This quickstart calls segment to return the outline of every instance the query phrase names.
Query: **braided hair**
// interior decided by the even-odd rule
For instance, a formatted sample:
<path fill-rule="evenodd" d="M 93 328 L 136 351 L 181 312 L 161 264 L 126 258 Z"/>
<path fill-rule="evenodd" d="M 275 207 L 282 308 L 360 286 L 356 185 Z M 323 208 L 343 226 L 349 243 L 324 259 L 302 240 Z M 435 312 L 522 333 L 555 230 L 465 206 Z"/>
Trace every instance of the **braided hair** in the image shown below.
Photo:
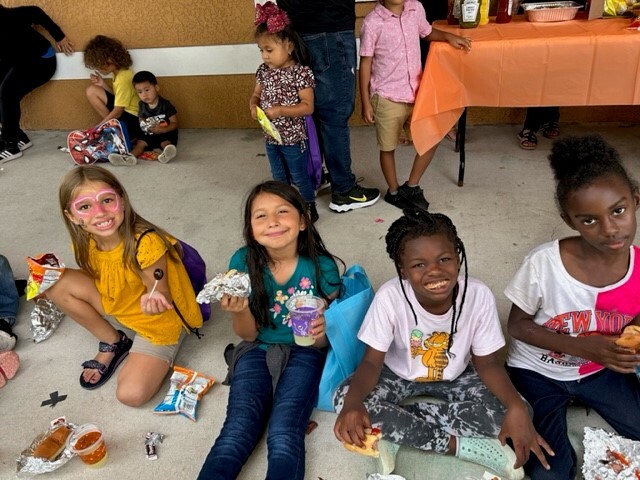
<path fill-rule="evenodd" d="M 444 235 L 455 247 L 456 252 L 459 256 L 460 263 L 464 265 L 464 282 L 459 311 L 457 311 L 456 302 L 459 292 L 457 281 L 453 291 L 451 326 L 447 348 L 447 352 L 452 355 L 450 351 L 453 344 L 453 338 L 457 331 L 458 321 L 461 315 L 467 291 L 468 278 L 467 257 L 463 242 L 458 236 L 456 228 L 450 218 L 440 213 L 432 213 L 419 209 L 407 209 L 403 211 L 403 216 L 395 221 L 391 225 L 385 238 L 387 252 L 394 263 L 400 282 L 401 290 L 411 310 L 417 326 L 417 316 L 413 306 L 409 300 L 403 285 L 401 270 L 402 257 L 407 242 L 425 236 Z"/>

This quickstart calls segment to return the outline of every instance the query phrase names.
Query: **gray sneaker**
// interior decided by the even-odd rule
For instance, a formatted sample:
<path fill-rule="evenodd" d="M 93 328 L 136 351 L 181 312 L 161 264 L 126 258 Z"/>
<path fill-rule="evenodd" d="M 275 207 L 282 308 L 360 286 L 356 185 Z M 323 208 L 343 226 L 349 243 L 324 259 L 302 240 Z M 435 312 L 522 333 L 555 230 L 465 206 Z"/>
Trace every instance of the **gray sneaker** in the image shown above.
<path fill-rule="evenodd" d="M 134 155 L 128 154 L 120 155 L 122 154 L 108 154 L 108 160 L 112 165 L 117 166 L 132 166 L 137 164 L 137 159 Z"/>

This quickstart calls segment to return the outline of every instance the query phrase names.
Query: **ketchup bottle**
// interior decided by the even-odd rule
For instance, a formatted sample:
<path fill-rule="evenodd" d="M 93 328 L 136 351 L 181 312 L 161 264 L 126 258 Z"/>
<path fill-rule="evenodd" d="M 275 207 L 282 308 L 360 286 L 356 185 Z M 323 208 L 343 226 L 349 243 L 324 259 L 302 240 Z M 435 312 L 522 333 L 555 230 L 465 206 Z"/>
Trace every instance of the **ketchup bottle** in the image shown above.
<path fill-rule="evenodd" d="M 502 24 L 503 23 L 508 23 L 512 20 L 512 16 L 513 0 L 499 0 L 497 10 L 496 23 Z"/>

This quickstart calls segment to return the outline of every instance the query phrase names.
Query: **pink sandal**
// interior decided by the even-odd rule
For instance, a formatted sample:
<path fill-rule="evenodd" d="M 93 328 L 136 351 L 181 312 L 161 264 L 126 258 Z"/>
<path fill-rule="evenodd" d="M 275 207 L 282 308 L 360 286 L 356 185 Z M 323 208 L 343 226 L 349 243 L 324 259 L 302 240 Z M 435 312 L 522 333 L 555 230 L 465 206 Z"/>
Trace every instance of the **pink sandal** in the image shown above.
<path fill-rule="evenodd" d="M 8 351 L 0 353 L 0 388 L 4 387 L 10 379 L 14 378 L 19 367 L 20 362 L 18 354 L 14 351 Z"/>

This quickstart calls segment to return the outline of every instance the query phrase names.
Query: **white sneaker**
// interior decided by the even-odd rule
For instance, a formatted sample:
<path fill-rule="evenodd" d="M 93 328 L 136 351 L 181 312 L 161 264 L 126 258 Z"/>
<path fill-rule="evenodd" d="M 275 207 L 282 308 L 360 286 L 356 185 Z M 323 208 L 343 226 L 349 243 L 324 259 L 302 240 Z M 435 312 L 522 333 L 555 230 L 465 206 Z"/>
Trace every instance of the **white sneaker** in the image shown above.
<path fill-rule="evenodd" d="M 0 330 L 0 352 L 11 351 L 15 346 L 16 342 L 16 338 L 8 333 Z"/>
<path fill-rule="evenodd" d="M 516 469 L 512 468 L 516 461 L 516 456 L 514 451 L 507 445 L 502 446 L 499 440 L 491 438 L 481 438 L 457 437 L 457 449 L 456 456 L 460 459 L 481 465 L 491 469 L 505 480 L 522 480 L 524 477 L 524 471 L 522 467 Z"/>
<path fill-rule="evenodd" d="M 171 161 L 177 154 L 177 150 L 175 146 L 171 144 L 169 145 L 168 145 L 164 148 L 162 153 L 158 156 L 158 161 L 161 163 L 165 164 Z"/>
<path fill-rule="evenodd" d="M 117 166 L 132 166 L 137 164 L 137 159 L 134 155 L 128 154 L 120 155 L 122 154 L 108 154 L 108 160 L 112 165 Z"/>
<path fill-rule="evenodd" d="M 376 459 L 376 464 L 377 472 L 383 475 L 388 475 L 392 473 L 395 468 L 395 459 L 400 446 L 400 445 L 384 440 L 379 440 L 377 446 L 379 455 Z"/>

